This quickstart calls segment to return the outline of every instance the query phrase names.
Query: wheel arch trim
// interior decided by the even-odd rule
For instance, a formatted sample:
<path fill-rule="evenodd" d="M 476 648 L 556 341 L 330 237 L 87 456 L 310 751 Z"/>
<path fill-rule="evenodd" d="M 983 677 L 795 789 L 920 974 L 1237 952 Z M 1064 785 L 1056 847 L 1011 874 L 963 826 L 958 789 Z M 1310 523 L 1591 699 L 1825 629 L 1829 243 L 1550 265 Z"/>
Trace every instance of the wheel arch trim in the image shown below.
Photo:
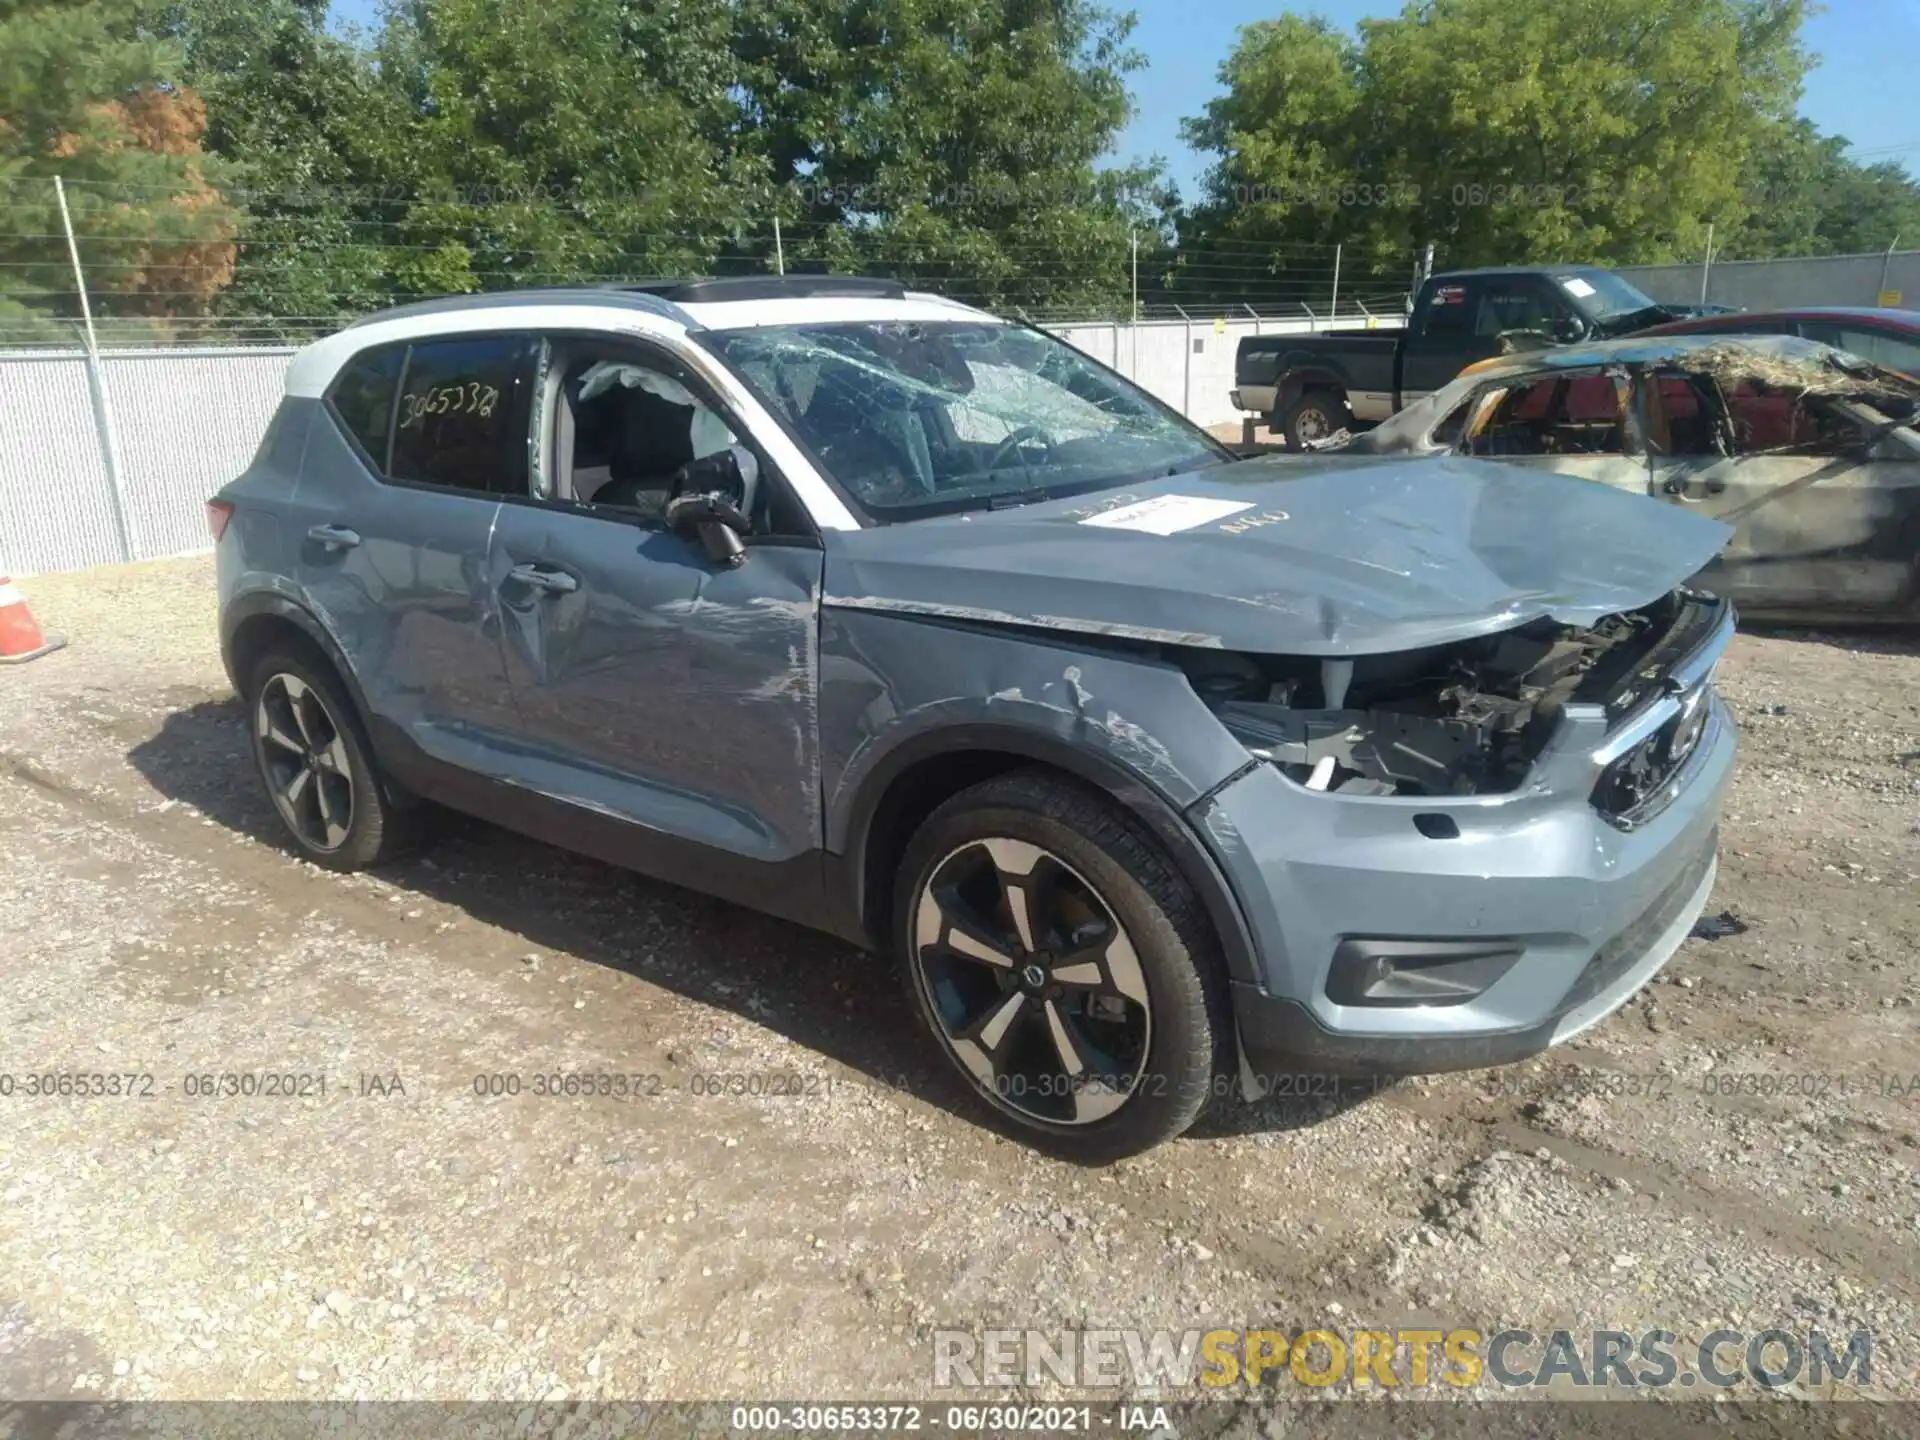
<path fill-rule="evenodd" d="M 371 732 L 371 716 L 363 689 L 337 640 L 307 605 L 276 590 L 261 589 L 235 596 L 222 607 L 220 631 L 223 663 L 237 693 L 241 692 L 246 677 L 240 674 L 235 646 L 241 632 L 251 621 L 272 618 L 291 625 L 319 648 L 346 688 L 360 723 Z"/>
<path fill-rule="evenodd" d="M 1349 384 L 1346 374 L 1322 365 L 1313 365 L 1284 370 L 1276 387 L 1273 413 L 1279 415 L 1309 391 L 1324 390 L 1336 392 L 1342 404 L 1350 404 L 1348 397 Z"/>
<path fill-rule="evenodd" d="M 1141 778 L 1114 759 L 1024 727 L 972 721 L 908 737 L 870 765 L 845 810 L 840 828 L 844 841 L 841 853 L 854 916 L 868 916 L 867 874 L 874 824 L 895 784 L 917 767 L 945 756 L 992 752 L 1060 770 L 1096 789 L 1116 803 L 1164 848 L 1183 878 L 1195 888 L 1220 946 L 1232 981 L 1262 984 L 1253 939 L 1239 902 L 1213 856 L 1185 816 Z"/>

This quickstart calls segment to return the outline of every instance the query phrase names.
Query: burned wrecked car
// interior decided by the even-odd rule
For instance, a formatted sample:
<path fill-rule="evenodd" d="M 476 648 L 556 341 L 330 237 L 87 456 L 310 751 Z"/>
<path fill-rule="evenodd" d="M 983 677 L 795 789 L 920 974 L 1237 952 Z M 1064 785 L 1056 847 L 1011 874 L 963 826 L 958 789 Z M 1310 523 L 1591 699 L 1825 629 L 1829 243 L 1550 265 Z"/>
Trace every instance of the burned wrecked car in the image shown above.
<path fill-rule="evenodd" d="M 1485 361 L 1373 431 L 1325 448 L 1348 455 L 1454 455 L 1496 461 L 1519 469 L 1592 480 L 1734 526 L 1730 542 L 1697 582 L 1734 600 L 1752 618 L 1920 621 L 1920 381 L 1842 351 L 1792 335 L 1714 335 L 1650 335 Z"/>
<path fill-rule="evenodd" d="M 259 457 L 212 502 L 226 663 L 245 704 L 256 771 L 291 845 L 312 862 L 345 870 L 383 862 L 414 841 L 428 800 L 836 934 L 896 957 L 924 1030 L 894 1040 L 902 1063 L 926 1046 L 1015 1134 L 1085 1160 L 1113 1159 L 1179 1134 L 1214 1095 L 1304 1073 L 1412 1071 L 1496 1063 L 1567 1039 L 1622 1005 L 1676 949 L 1713 886 L 1718 813 L 1735 742 L 1711 678 L 1734 621 L 1727 603 L 1682 587 L 1727 539 L 1726 526 L 1585 483 L 1460 457 L 1239 461 L 1181 416 L 1048 335 L 890 283 L 807 276 L 469 297 L 376 315 L 301 352 Z M 848 1011 L 850 1026 L 895 1013 L 878 1003 Z"/>

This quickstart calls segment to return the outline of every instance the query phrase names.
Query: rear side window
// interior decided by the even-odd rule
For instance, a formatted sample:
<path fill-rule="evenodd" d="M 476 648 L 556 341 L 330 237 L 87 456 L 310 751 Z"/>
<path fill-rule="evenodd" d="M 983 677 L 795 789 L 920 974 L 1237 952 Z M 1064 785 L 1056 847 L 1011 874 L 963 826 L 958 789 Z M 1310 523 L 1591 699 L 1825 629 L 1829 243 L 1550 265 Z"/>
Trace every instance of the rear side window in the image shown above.
<path fill-rule="evenodd" d="M 1462 337 L 1472 332 L 1471 313 L 1478 300 L 1478 286 L 1464 283 L 1451 283 L 1438 286 L 1432 295 L 1424 324 L 1424 335 Z"/>
<path fill-rule="evenodd" d="M 526 336 L 478 336 L 421 343 L 411 346 L 402 375 L 388 473 L 392 479 L 467 491 L 523 495 L 528 493 L 529 392 L 537 342 Z"/>
<path fill-rule="evenodd" d="M 1843 416 L 1813 395 L 1756 381 L 1743 381 L 1723 392 L 1737 455 L 1769 453 L 1824 456 L 1848 455 L 1860 449 L 1861 432 Z"/>
<path fill-rule="evenodd" d="M 405 361 L 406 345 L 395 345 L 367 351 L 355 358 L 340 374 L 328 398 L 337 418 L 359 444 L 377 471 L 385 471 L 396 392 Z"/>
<path fill-rule="evenodd" d="M 1860 327 L 1818 326 L 1806 325 L 1802 332 L 1809 337 L 1837 347 L 1876 364 L 1920 378 L 1920 340 L 1908 339 L 1882 331 Z"/>

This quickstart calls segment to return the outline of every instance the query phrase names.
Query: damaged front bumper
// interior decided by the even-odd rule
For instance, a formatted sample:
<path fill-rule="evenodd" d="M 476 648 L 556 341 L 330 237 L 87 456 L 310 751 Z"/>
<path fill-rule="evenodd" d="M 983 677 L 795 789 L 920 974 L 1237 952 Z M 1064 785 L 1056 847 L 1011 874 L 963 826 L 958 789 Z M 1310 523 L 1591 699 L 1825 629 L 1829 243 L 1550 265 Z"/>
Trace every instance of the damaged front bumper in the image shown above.
<path fill-rule="evenodd" d="M 1312 791 L 1263 763 L 1192 807 L 1191 815 L 1239 898 L 1260 960 L 1263 982 L 1234 984 L 1244 1088 L 1259 1094 L 1265 1077 L 1284 1074 L 1422 1073 L 1504 1063 L 1569 1039 L 1618 1009 L 1665 964 L 1705 905 L 1714 880 L 1718 814 L 1736 750 L 1733 724 L 1711 689 L 1711 671 L 1732 633 L 1729 608 L 1705 639 L 1670 670 L 1660 691 L 1612 726 L 1602 706 L 1570 705 L 1527 785 L 1509 794 L 1471 796 L 1346 795 Z M 1654 746 L 1686 747 L 1653 784 L 1618 785 L 1622 768 Z"/>

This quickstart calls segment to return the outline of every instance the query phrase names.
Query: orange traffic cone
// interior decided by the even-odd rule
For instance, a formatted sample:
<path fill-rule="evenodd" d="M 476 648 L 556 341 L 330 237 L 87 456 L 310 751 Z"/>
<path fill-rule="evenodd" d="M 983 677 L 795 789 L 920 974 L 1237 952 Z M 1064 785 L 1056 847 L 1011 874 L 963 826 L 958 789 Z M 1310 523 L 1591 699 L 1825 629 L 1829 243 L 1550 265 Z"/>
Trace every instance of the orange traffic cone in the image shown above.
<path fill-rule="evenodd" d="M 7 576 L 0 574 L 0 665 L 23 663 L 60 648 L 67 643 L 63 636 L 44 634 L 34 619 L 24 597 Z"/>

